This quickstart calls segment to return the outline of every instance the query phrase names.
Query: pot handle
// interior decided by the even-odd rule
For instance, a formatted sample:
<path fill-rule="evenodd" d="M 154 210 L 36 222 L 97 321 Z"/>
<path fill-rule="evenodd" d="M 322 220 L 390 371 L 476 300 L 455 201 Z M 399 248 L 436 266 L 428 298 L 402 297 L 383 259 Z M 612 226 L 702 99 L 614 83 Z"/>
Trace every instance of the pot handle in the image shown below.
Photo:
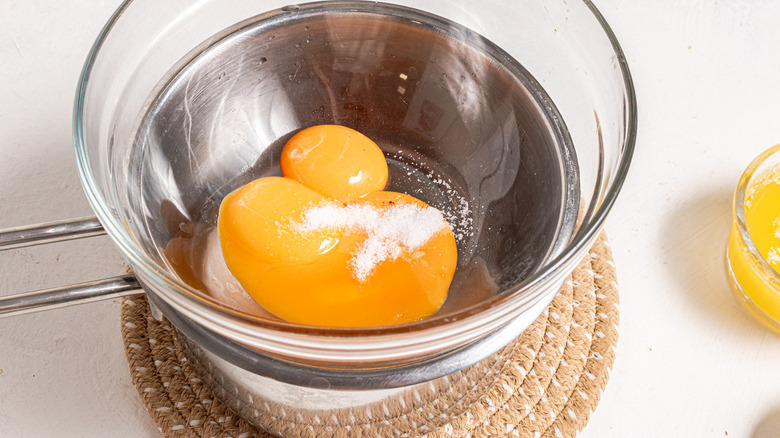
<path fill-rule="evenodd" d="M 143 293 L 143 290 L 134 275 L 128 274 L 120 276 L 66 286 L 24 293 L 0 298 L 0 318 L 56 308 Z M 98 220 L 93 217 L 55 222 L 9 229 L 0 230 L 0 251 L 94 236 L 106 234 Z"/>

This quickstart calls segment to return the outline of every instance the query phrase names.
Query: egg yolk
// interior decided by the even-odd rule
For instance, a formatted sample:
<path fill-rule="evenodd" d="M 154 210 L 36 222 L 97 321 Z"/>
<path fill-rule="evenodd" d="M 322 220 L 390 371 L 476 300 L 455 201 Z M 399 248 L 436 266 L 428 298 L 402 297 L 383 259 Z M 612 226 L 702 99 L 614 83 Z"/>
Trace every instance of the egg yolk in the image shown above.
<path fill-rule="evenodd" d="M 293 136 L 285 147 L 288 165 L 292 162 L 293 172 L 284 171 L 285 177 L 271 177 L 258 179 L 228 195 L 220 207 L 218 229 L 220 244 L 227 267 L 250 296 L 268 311 L 290 322 L 333 327 L 364 327 L 389 325 L 419 320 L 435 313 L 444 304 L 457 263 L 457 248 L 452 229 L 439 212 L 418 199 L 399 193 L 382 191 L 387 179 L 387 165 L 380 151 L 379 156 L 385 166 L 377 166 L 374 153 L 363 153 L 351 136 L 341 136 L 341 146 L 330 137 L 326 148 L 321 135 L 305 136 Z M 377 175 L 376 169 L 384 169 L 384 177 L 363 179 L 366 184 L 343 184 L 349 175 Z M 309 151 L 299 161 L 291 160 L 295 150 L 316 151 L 315 160 Z M 321 126 L 301 131 L 322 132 Z"/>
<path fill-rule="evenodd" d="M 356 199 L 374 191 L 385 189 L 388 177 L 387 163 L 381 150 L 372 140 L 359 132 L 343 126 L 333 125 L 319 125 L 302 130 L 293 136 L 285 145 L 280 160 L 282 174 L 301 183 L 327 197 L 342 201 Z"/>
<path fill-rule="evenodd" d="M 294 180 L 280 177 L 266 177 L 253 181 L 227 196 L 221 204 L 218 222 L 218 229 L 222 250 L 229 268 L 233 271 L 233 266 L 241 266 L 243 261 L 250 261 L 252 265 L 282 263 L 305 265 L 314 261 L 321 255 L 329 251 L 338 241 L 341 233 L 335 228 L 301 235 L 296 229 L 295 220 L 310 206 L 320 204 L 326 200 L 323 196 Z"/>

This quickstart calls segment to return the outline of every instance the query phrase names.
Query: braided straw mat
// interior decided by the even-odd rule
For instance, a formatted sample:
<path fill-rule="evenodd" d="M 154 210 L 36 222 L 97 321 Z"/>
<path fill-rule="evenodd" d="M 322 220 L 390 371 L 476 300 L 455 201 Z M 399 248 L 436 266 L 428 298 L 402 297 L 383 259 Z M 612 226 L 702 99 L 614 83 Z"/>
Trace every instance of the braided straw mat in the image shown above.
<path fill-rule="evenodd" d="M 618 334 L 618 294 L 610 248 L 603 233 L 592 249 L 567 280 L 550 306 L 515 342 L 496 354 L 505 356 L 497 378 L 481 398 L 451 422 L 427 434 L 426 438 L 519 436 L 524 437 L 572 437 L 584 427 L 590 414 L 595 408 L 608 379 Z M 272 436 L 249 424 L 211 394 L 184 355 L 175 331 L 168 322 L 159 322 L 151 317 L 149 306 L 144 295 L 124 298 L 122 309 L 122 333 L 133 381 L 145 406 L 164 437 L 247 437 L 266 438 Z"/>

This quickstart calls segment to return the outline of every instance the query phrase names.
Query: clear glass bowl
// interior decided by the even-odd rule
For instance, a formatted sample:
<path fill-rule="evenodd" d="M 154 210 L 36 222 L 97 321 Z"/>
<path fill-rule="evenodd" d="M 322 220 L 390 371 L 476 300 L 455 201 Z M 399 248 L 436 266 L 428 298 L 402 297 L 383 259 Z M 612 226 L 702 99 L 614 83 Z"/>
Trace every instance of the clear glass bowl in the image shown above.
<path fill-rule="evenodd" d="M 629 69 L 615 36 L 591 2 L 511 0 L 396 1 L 392 6 L 370 2 L 330 2 L 288 6 L 284 1 L 258 0 L 151 1 L 125 1 L 101 32 L 86 62 L 75 102 L 74 139 L 78 164 L 86 194 L 101 223 L 131 265 L 150 298 L 172 321 L 207 331 L 215 336 L 201 338 L 202 347 L 232 362 L 235 351 L 314 369 L 359 371 L 396 368 L 404 372 L 487 339 L 504 328 L 502 337 L 468 358 L 408 379 L 397 380 L 395 386 L 433 379 L 486 358 L 522 332 L 547 306 L 563 281 L 593 244 L 626 176 L 636 140 L 636 103 Z M 392 77 L 422 84 L 415 93 L 421 106 L 428 91 L 433 103 L 448 101 L 451 107 L 424 110 L 427 116 L 448 117 L 456 107 L 462 111 L 445 130 L 426 129 L 422 114 L 397 142 L 422 169 L 425 163 L 462 186 L 477 228 L 469 244 L 487 263 L 499 289 L 488 296 L 423 321 L 391 327 L 348 329 L 301 326 L 255 315 L 228 306 L 183 282 L 165 260 L 166 216 L 158 207 L 167 199 L 185 216 L 206 215 L 224 192 L 261 167 L 276 142 L 312 121 L 336 120 L 365 129 L 360 114 L 377 114 L 384 106 L 344 107 L 359 116 L 338 118 L 336 109 L 303 116 L 293 103 L 305 105 L 308 98 L 344 103 L 320 89 L 346 71 L 354 78 L 384 78 L 380 73 L 360 73 L 369 64 L 392 70 Z M 198 98 L 220 82 L 242 84 L 249 77 L 270 97 L 238 117 L 212 108 L 235 109 L 231 101 L 207 98 L 210 119 L 199 113 Z M 372 63 L 382 47 L 398 47 L 400 57 L 409 46 L 432 47 L 429 59 L 416 55 L 425 66 L 451 60 L 438 83 L 423 73 L 416 77 L 405 65 L 402 73 L 388 58 Z M 324 52 L 305 49 L 319 40 L 326 47 L 336 47 L 323 81 L 287 74 Z M 406 101 L 381 123 L 402 125 L 419 108 Z M 353 46 L 339 45 L 339 33 L 351 21 L 369 24 L 352 33 Z M 209 138 L 210 125 L 222 129 L 215 137 L 230 147 L 227 151 L 193 138 Z M 372 92 L 355 80 L 346 94 L 358 102 Z M 236 44 L 255 54 L 260 46 L 275 54 L 252 59 L 252 70 Z M 523 184 L 533 188 L 523 204 L 505 196 Z M 489 224 L 522 224 L 525 216 L 536 218 L 511 233 L 490 229 Z M 498 177 L 470 179 L 469 173 L 491 168 Z M 393 43 L 404 34 L 391 29 L 414 29 L 416 39 Z M 184 134 L 166 138 L 165 121 Z M 523 266 L 523 251 L 535 254 L 533 262 Z M 193 124 L 193 116 L 212 121 L 213 125 Z M 375 23 L 377 18 L 393 22 L 390 30 Z M 248 95 L 245 91 L 229 95 L 239 103 Z M 392 86 L 389 97 L 398 101 L 399 87 Z M 524 147 L 526 138 L 535 139 L 536 149 Z M 264 126 L 253 134 L 247 130 L 254 122 Z M 276 68 L 270 75 L 256 73 L 269 66 Z M 307 31 L 322 31 L 307 42 Z M 449 151 L 437 142 L 448 137 Z M 500 160 L 490 151 L 507 151 Z M 329 27 L 329 20 L 344 27 Z M 169 101 L 179 106 L 157 105 Z"/>

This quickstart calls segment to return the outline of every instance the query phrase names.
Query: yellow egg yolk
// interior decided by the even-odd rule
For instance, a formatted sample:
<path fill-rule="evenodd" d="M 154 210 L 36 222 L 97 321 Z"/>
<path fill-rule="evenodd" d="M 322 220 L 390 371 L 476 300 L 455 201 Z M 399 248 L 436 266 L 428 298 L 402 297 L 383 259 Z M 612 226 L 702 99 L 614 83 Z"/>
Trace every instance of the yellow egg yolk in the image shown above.
<path fill-rule="evenodd" d="M 387 163 L 381 150 L 371 139 L 356 131 L 346 127 L 335 125 L 319 125 L 302 130 L 294 135 L 285 145 L 280 160 L 281 171 L 284 176 L 300 182 L 310 188 L 327 197 L 342 201 L 356 199 L 374 191 L 385 189 L 388 177 Z"/>
<path fill-rule="evenodd" d="M 342 138 L 343 144 L 332 143 L 317 152 L 317 160 L 310 162 L 306 159 L 293 163 L 294 173 L 301 176 L 293 179 L 288 167 L 284 177 L 260 178 L 228 195 L 222 203 L 218 220 L 219 239 L 226 265 L 247 293 L 264 308 L 279 317 L 294 323 L 338 327 L 365 327 L 390 325 L 419 320 L 435 313 L 445 301 L 457 265 L 457 248 L 452 230 L 438 211 L 417 199 L 401 193 L 382 191 L 387 179 L 387 165 L 380 151 L 383 168 L 374 162 L 375 155 L 349 152 L 356 143 Z M 320 136 L 310 137 L 314 147 L 302 140 L 308 137 L 295 135 L 285 147 L 286 152 L 296 149 L 314 150 L 322 143 Z M 374 175 L 372 167 L 384 169 L 384 177 L 364 180 L 374 182 L 357 186 L 343 183 L 348 174 Z M 425 236 L 417 232 L 427 226 L 430 232 Z M 318 213 L 331 222 L 317 221 Z M 314 127 L 304 131 L 318 132 Z"/>
<path fill-rule="evenodd" d="M 331 229 L 302 236 L 296 229 L 295 221 L 300 217 L 305 209 L 322 203 L 326 200 L 323 196 L 294 180 L 280 177 L 266 177 L 253 181 L 227 196 L 222 202 L 218 220 L 218 227 L 221 244 L 229 268 L 233 271 L 233 262 L 239 267 L 244 260 L 256 264 L 284 263 L 302 265 L 312 262 L 335 246 L 340 236 L 339 230 Z"/>

